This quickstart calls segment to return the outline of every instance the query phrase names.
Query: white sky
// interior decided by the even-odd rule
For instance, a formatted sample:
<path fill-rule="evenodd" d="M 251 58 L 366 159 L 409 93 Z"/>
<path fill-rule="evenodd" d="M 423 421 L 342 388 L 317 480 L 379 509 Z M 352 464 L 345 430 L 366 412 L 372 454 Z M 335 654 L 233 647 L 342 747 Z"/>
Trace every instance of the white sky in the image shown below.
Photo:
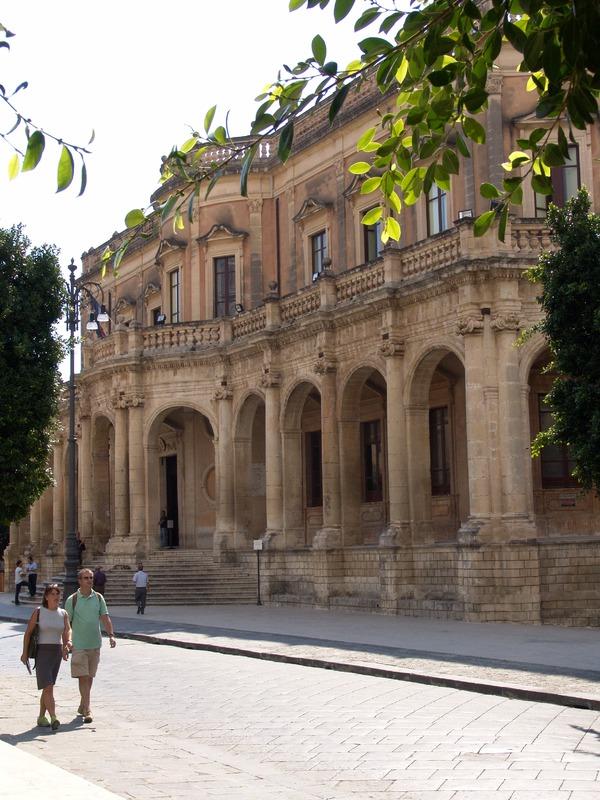
<path fill-rule="evenodd" d="M 53 133 L 77 144 L 86 144 L 94 128 L 93 154 L 87 158 L 88 187 L 82 198 L 77 198 L 79 178 L 63 193 L 55 194 L 58 149 L 48 144 L 40 167 L 9 182 L 6 168 L 12 151 L 0 140 L 0 226 L 22 221 L 33 244 L 49 242 L 59 245 L 64 266 L 90 247 L 99 245 L 124 226 L 124 215 L 133 207 L 144 207 L 156 185 L 161 155 L 188 137 L 189 126 L 201 128 L 206 109 L 217 102 L 219 110 L 214 122 L 223 121 L 226 109 L 232 109 L 229 126 L 233 134 L 244 134 L 255 110 L 254 98 L 284 62 L 292 65 L 309 54 L 312 37 L 320 32 L 330 46 L 329 56 L 345 64 L 355 57 L 355 39 L 349 19 L 335 27 L 331 9 L 288 12 L 288 0 L 194 0 L 181 0 L 173 5 L 166 0 L 105 0 L 101 3 L 88 0 L 33 0 L 4 0 L 0 22 L 15 33 L 10 50 L 0 49 L 0 81 L 9 92 L 25 79 L 30 86 L 14 98 L 19 110 Z M 3 111 L 0 120 L 3 132 L 11 126 Z"/>

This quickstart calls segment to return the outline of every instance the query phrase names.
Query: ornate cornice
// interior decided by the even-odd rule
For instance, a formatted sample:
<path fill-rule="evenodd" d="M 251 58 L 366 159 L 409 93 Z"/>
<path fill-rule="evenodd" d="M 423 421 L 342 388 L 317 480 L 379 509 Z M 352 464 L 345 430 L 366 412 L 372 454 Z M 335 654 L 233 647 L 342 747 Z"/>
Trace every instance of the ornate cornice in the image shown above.
<path fill-rule="evenodd" d="M 156 284 L 152 282 L 149 282 L 146 287 L 143 294 L 145 304 L 148 304 L 150 297 L 160 293 L 161 289 L 160 284 Z"/>
<path fill-rule="evenodd" d="M 223 223 L 218 223 L 213 225 L 206 233 L 197 237 L 196 241 L 199 243 L 205 243 L 214 238 L 244 238 L 248 236 L 248 232 L 235 229 Z"/>
<path fill-rule="evenodd" d="M 308 197 L 304 202 L 298 213 L 293 218 L 293 222 L 301 222 L 314 214 L 330 208 L 332 204 L 328 202 L 324 202 L 312 197 Z"/>

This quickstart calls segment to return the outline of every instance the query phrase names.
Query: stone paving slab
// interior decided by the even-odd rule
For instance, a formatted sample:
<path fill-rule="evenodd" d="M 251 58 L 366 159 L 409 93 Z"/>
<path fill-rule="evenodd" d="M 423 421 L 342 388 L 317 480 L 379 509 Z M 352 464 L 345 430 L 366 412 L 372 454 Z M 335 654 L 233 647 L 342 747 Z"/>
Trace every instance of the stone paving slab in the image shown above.
<path fill-rule="evenodd" d="M 146 642 L 255 658 L 468 690 L 583 708 L 600 709 L 600 636 L 597 630 L 525 625 L 468 623 L 314 610 L 246 606 L 149 608 L 145 617 L 136 616 L 134 608 L 118 606 L 110 609 L 118 636 Z M 20 620 L 29 617 L 32 608 L 11 606 L 7 593 L 0 595 L 0 619 Z M 402 644 L 428 648 L 417 649 Z"/>

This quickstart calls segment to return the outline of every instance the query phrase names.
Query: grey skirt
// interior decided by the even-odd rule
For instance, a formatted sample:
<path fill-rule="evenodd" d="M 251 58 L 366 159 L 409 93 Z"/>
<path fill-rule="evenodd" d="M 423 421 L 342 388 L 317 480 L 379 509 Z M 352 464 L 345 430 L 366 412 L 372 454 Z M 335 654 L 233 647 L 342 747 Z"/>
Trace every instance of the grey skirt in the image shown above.
<path fill-rule="evenodd" d="M 36 668 L 37 686 L 39 690 L 55 684 L 62 660 L 62 646 L 59 644 L 39 644 L 38 648 L 36 662 Z"/>

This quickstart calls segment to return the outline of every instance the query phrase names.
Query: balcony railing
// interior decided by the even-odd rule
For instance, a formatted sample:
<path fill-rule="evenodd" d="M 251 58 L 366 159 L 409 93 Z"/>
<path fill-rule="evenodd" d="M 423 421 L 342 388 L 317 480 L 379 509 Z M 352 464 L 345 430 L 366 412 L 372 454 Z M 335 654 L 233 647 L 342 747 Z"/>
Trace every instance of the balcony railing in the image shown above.
<path fill-rule="evenodd" d="M 145 328 L 133 327 L 117 330 L 107 338 L 95 341 L 89 349 L 88 366 L 129 354 L 158 355 L 211 349 L 233 342 L 238 342 L 267 330 L 272 331 L 292 325 L 314 313 L 328 311 L 339 305 L 341 310 L 346 304 L 387 289 L 395 290 L 418 284 L 419 280 L 439 271 L 488 258 L 499 259 L 501 263 L 520 261 L 525 269 L 541 251 L 552 246 L 547 228 L 541 220 L 513 219 L 509 224 L 505 243 L 501 243 L 491 234 L 480 239 L 474 239 L 471 221 L 466 221 L 434 237 L 407 247 L 386 249 L 379 260 L 337 274 L 326 272 L 313 284 L 283 298 L 269 297 L 263 305 L 232 318 L 175 324 Z"/>

